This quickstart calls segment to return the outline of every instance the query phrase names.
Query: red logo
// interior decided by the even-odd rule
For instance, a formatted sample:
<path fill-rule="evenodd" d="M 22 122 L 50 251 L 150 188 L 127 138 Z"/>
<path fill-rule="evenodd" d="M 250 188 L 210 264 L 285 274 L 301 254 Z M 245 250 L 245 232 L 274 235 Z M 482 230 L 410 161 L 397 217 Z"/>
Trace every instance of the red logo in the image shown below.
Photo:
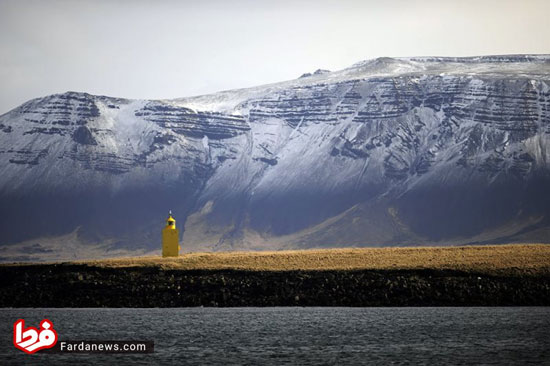
<path fill-rule="evenodd" d="M 18 319 L 14 324 L 13 342 L 15 347 L 29 354 L 32 354 L 40 350 L 53 347 L 57 342 L 58 337 L 56 332 L 53 328 L 53 323 L 47 319 L 42 320 L 40 324 L 40 330 L 38 330 L 34 327 L 25 328 L 25 321 L 22 319 Z"/>

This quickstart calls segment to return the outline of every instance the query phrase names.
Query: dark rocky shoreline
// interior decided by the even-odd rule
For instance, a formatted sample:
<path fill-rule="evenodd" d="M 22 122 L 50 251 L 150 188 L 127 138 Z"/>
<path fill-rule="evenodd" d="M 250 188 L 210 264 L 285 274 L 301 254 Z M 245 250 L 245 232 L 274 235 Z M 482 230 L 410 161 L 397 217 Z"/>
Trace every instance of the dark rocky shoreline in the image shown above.
<path fill-rule="evenodd" d="M 207 306 L 230 307 L 253 306 L 542 306 L 550 306 L 550 275 L 526 274 L 493 275 L 446 270 L 361 270 L 277 271 L 205 270 L 166 270 L 156 267 L 111 268 L 69 264 L 0 266 L 0 307 L 186 307 Z"/>

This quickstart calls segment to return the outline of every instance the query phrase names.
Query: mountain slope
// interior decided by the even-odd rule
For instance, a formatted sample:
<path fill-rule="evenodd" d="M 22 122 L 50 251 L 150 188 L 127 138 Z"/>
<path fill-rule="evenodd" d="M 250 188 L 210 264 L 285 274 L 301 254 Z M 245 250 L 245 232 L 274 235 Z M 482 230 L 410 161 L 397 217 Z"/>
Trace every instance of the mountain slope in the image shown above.
<path fill-rule="evenodd" d="M 0 241 L 3 258 L 58 258 L 70 248 L 73 257 L 110 255 L 114 253 L 157 250 L 165 211 L 173 209 L 180 228 L 184 223 L 183 248 L 189 250 L 273 249 L 292 248 L 430 244 L 441 245 L 476 242 L 549 241 L 550 223 L 550 56 L 517 55 L 462 58 L 383 58 L 362 62 L 337 72 L 318 72 L 287 82 L 196 97 L 154 101 L 121 99 L 71 92 L 32 100 L 0 117 Z"/>

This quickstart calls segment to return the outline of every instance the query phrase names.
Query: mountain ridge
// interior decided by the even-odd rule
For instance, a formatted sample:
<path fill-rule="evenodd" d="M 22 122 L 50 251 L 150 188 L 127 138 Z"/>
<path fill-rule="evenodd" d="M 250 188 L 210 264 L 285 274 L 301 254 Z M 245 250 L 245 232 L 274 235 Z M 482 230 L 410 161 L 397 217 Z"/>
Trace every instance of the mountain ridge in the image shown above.
<path fill-rule="evenodd" d="M 82 249 L 73 255 L 96 256 L 121 250 L 146 252 L 158 249 L 158 235 L 166 209 L 173 209 L 184 228 L 183 247 L 188 250 L 284 249 L 318 247 L 432 244 L 436 245 L 531 240 L 548 241 L 548 192 L 550 156 L 550 55 L 515 55 L 460 58 L 381 58 L 360 62 L 349 68 L 268 85 L 171 100 L 136 100 L 70 92 L 33 99 L 0 117 L 0 181 L 1 223 L 0 258 L 60 256 L 63 250 L 44 238 L 75 234 L 70 244 Z M 26 219 L 36 227 L 20 224 Z M 34 254 L 19 250 L 28 246 Z"/>

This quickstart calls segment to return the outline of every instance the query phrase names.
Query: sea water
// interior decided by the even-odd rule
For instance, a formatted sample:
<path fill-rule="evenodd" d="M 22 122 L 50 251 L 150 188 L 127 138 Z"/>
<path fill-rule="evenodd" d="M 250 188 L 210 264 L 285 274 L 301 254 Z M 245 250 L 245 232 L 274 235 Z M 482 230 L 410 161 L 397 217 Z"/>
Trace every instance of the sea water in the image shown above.
<path fill-rule="evenodd" d="M 0 309 L 1 334 L 0 365 L 257 365 L 282 365 L 425 364 L 467 365 L 478 364 L 550 364 L 550 308 L 543 307 L 415 308 L 236 308 L 126 309 Z M 154 354 L 46 354 L 39 352 L 29 356 L 13 346 L 13 323 L 21 317 L 26 321 L 26 326 L 37 326 L 44 317 L 51 320 L 60 340 L 154 340 Z"/>

